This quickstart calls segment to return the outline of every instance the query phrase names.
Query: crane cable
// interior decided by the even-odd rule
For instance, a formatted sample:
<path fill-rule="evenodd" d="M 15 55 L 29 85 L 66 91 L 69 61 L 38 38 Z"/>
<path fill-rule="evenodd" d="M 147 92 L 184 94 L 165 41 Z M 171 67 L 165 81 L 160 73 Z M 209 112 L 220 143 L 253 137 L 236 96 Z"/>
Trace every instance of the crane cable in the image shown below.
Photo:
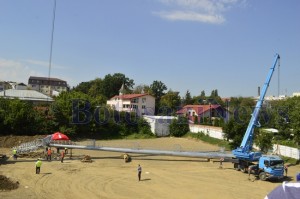
<path fill-rule="evenodd" d="M 49 88 L 49 96 L 51 96 L 51 90 L 50 79 L 51 73 L 52 57 L 53 42 L 54 34 L 55 21 L 56 11 L 56 0 L 54 0 L 53 14 L 52 25 L 51 39 L 50 42 L 50 49 L 49 64 L 48 78 Z"/>
<path fill-rule="evenodd" d="M 280 91 L 280 59 L 278 59 L 278 97 L 279 99 Z"/>

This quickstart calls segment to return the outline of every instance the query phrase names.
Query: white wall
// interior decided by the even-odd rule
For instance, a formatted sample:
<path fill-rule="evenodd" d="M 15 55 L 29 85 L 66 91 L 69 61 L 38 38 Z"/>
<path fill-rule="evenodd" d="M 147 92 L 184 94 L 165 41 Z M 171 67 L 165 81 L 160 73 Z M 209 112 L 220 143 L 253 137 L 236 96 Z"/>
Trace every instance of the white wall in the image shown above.
<path fill-rule="evenodd" d="M 218 127 L 206 126 L 202 125 L 198 125 L 190 124 L 190 131 L 193 133 L 203 132 L 204 133 L 211 137 L 219 139 L 224 139 L 224 133 L 222 132 L 222 128 Z M 300 151 L 299 149 L 281 145 L 274 144 L 273 147 L 273 153 L 279 155 L 285 156 L 286 157 L 290 157 L 299 160 L 300 158 Z M 258 149 L 258 147 L 254 145 L 253 148 Z"/>
<path fill-rule="evenodd" d="M 178 117 L 168 116 L 154 116 L 144 115 L 143 118 L 150 124 L 152 133 L 159 137 L 162 137 L 167 136 L 170 134 L 169 130 L 169 126 L 172 120 Z"/>
<path fill-rule="evenodd" d="M 299 149 L 286 146 L 274 144 L 273 147 L 273 153 L 276 154 L 284 156 L 293 158 L 299 160 L 300 158 L 300 151 Z"/>
<path fill-rule="evenodd" d="M 224 137 L 224 132 L 223 134 L 222 129 L 221 127 L 217 127 L 201 125 L 190 124 L 189 127 L 190 127 L 190 131 L 193 133 L 197 133 L 202 132 L 211 137 L 219 139 L 223 139 Z"/>

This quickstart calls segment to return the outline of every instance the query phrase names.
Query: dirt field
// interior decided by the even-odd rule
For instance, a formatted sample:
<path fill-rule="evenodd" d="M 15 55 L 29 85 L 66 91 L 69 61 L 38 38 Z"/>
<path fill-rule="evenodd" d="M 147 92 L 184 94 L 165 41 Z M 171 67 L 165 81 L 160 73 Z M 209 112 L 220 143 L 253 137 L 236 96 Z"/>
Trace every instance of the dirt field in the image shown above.
<path fill-rule="evenodd" d="M 185 198 L 192 199 L 196 198 L 207 199 L 242 199 L 244 198 L 261 199 L 274 188 L 282 183 L 280 182 L 265 182 L 257 180 L 253 182 L 248 180 L 248 176 L 244 173 L 233 170 L 233 163 L 224 163 L 224 169 L 219 169 L 219 163 L 214 163 L 195 158 L 176 157 L 156 156 L 132 154 L 132 161 L 129 163 L 124 163 L 120 153 L 97 151 L 72 150 L 73 158 L 66 157 L 64 163 L 56 160 L 50 162 L 44 161 L 39 175 L 35 175 L 35 163 L 36 159 L 24 158 L 20 158 L 15 162 L 10 158 L 7 164 L 0 166 L 0 175 L 4 175 L 12 181 L 19 183 L 19 188 L 11 191 L 0 191 L 0 198 L 9 199 L 17 199 L 21 198 L 40 199 L 64 198 L 69 199 L 86 198 L 90 199 L 99 198 L 103 199 L 162 198 L 178 199 Z M 197 141 L 180 138 L 162 138 L 158 139 L 136 140 L 97 141 L 96 145 L 138 148 L 152 148 L 174 150 L 208 151 L 219 150 L 217 147 Z M 296 173 L 300 171 L 300 165 L 289 167 L 289 176 L 294 177 Z M 137 166 L 139 163 L 142 167 L 142 181 L 139 182 L 137 178 Z M 80 161 L 84 155 L 88 155 L 92 157 L 93 163 L 84 163 Z M 8 153 L 7 149 L 1 148 L 0 153 L 4 152 Z"/>

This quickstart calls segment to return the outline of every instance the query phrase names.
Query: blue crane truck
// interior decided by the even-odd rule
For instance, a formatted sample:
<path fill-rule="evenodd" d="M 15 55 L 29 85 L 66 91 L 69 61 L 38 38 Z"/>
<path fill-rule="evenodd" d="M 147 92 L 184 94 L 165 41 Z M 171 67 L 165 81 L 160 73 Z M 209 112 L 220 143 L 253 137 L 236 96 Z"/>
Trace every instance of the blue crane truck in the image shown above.
<path fill-rule="evenodd" d="M 277 178 L 278 179 L 283 178 L 284 174 L 284 162 L 279 156 L 271 155 L 262 155 L 262 153 L 258 151 L 252 151 L 254 135 L 254 131 L 255 127 L 260 127 L 259 118 L 258 118 L 260 110 L 262 106 L 264 99 L 266 93 L 277 63 L 279 63 L 280 57 L 278 54 L 276 54 L 273 66 L 271 67 L 264 85 L 259 98 L 254 109 L 249 123 L 247 129 L 240 146 L 232 151 L 234 158 L 234 168 L 242 171 L 247 173 L 250 168 L 250 172 L 258 176 L 260 180 L 265 180 L 273 178 Z"/>

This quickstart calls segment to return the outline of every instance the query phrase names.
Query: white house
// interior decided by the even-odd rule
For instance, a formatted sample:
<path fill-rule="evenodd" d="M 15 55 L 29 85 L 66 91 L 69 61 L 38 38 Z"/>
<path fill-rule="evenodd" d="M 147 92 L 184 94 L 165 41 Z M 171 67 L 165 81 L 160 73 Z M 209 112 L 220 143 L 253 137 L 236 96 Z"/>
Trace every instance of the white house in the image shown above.
<path fill-rule="evenodd" d="M 143 94 L 123 94 L 124 87 L 122 84 L 119 95 L 117 95 L 113 97 L 109 100 L 107 101 L 107 105 L 111 106 L 114 110 L 120 111 L 131 112 L 136 112 L 138 116 L 145 115 L 154 115 L 155 111 L 155 99 L 152 95 L 141 93 Z"/>

